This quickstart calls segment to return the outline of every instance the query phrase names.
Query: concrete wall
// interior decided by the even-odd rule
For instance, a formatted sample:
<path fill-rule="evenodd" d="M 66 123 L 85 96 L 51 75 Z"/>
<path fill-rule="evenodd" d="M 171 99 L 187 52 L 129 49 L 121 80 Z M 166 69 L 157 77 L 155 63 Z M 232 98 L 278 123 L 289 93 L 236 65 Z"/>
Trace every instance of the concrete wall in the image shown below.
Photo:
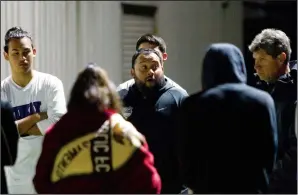
<path fill-rule="evenodd" d="M 221 7 L 221 2 L 217 1 L 207 1 L 177 2 L 165 1 L 160 4 L 158 20 L 158 32 L 165 40 L 168 46 L 168 53 L 169 57 L 167 62 L 165 65 L 166 74 L 187 89 L 189 93 L 197 91 L 201 88 L 201 63 L 206 49 L 210 43 L 215 42 L 225 41 L 233 43 L 242 48 L 242 9 L 241 2 L 233 1 L 231 2 L 229 7 L 224 11 Z"/>
<path fill-rule="evenodd" d="M 36 69 L 53 74 L 60 78 L 64 84 L 66 94 L 67 96 L 77 74 L 87 62 L 96 62 L 108 71 L 110 76 L 116 84 L 122 83 L 121 72 L 122 61 L 121 56 L 121 6 L 119 1 L 88 1 L 81 2 L 69 1 L 65 2 L 35 1 L 17 2 L 19 1 L 1 1 L 1 45 L 3 49 L 5 32 L 12 26 L 19 25 L 32 33 L 37 47 L 37 55 L 35 65 Z M 206 48 L 211 42 L 226 41 L 233 43 L 242 48 L 242 9 L 241 2 L 231 1 L 227 9 L 223 10 L 220 1 L 172 1 L 144 1 L 134 2 L 130 1 L 130 3 L 158 6 L 157 21 L 158 34 L 164 38 L 168 46 L 169 58 L 165 65 L 166 75 L 178 82 L 191 93 L 199 90 L 201 86 L 200 78 L 201 62 Z M 1 81 L 10 74 L 9 66 L 2 56 L 1 61 Z"/>

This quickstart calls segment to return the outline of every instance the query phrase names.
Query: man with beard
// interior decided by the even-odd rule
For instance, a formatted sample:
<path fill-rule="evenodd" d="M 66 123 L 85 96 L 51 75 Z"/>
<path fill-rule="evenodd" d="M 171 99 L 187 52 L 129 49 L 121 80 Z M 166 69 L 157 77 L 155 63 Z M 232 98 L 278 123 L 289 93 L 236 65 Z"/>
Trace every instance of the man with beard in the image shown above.
<path fill-rule="evenodd" d="M 162 54 L 158 50 L 150 49 L 138 49 L 132 58 L 132 65 L 131 74 L 134 79 L 135 83 L 128 88 L 118 89 L 125 108 L 124 113 L 125 117 L 146 137 L 149 147 L 154 156 L 156 167 L 161 177 L 162 183 L 162 188 L 161 193 L 179 193 L 182 188 L 182 183 L 179 174 L 179 166 L 177 154 L 175 149 L 176 147 L 174 129 L 175 120 L 177 111 L 182 101 L 187 95 L 184 91 L 175 86 L 165 78 L 164 73 Z"/>
<path fill-rule="evenodd" d="M 141 49 L 154 49 L 160 52 L 161 52 L 163 60 L 163 62 L 167 61 L 168 57 L 167 50 L 166 52 L 167 47 L 165 42 L 161 37 L 151 34 L 147 34 L 149 33 L 142 35 L 137 41 L 136 46 L 136 50 Z M 135 83 L 135 81 L 132 77 L 132 79 L 126 81 L 120 84 L 117 88 L 118 92 L 120 90 L 127 89 Z M 165 75 L 164 74 L 165 79 L 170 83 L 187 94 L 186 90 L 181 87 L 181 86 Z"/>

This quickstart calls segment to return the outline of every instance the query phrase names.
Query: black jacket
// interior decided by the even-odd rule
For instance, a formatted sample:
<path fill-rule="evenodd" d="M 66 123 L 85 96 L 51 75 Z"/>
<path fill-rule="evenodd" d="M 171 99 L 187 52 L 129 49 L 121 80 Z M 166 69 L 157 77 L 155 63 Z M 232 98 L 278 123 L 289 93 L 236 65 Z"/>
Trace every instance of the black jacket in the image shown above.
<path fill-rule="evenodd" d="M 12 108 L 8 102 L 5 102 L 1 101 L 1 194 L 6 194 L 8 193 L 7 188 L 6 179 L 4 171 L 4 166 L 9 165 L 9 166 L 14 165 L 15 162 L 17 157 L 17 151 L 19 135 L 15 124 L 14 119 Z"/>
<path fill-rule="evenodd" d="M 174 130 L 178 107 L 180 107 L 181 102 L 187 95 L 184 91 L 176 87 L 165 78 L 166 82 L 165 86 L 151 94 L 151 96 L 144 97 L 142 93 L 137 88 L 135 84 L 123 88 L 119 87 L 118 88 L 119 93 L 124 104 L 124 114 L 127 118 L 137 129 L 140 132 L 145 136 L 149 147 L 154 156 L 155 165 L 160 175 L 162 182 L 162 188 L 161 193 L 179 193 L 183 187 L 179 175 L 179 165 L 177 155 L 175 148 L 175 137 Z"/>
<path fill-rule="evenodd" d="M 246 69 L 241 51 L 236 47 L 230 44 L 213 44 L 208 50 L 203 63 L 202 79 L 203 91 L 190 96 L 183 102 L 180 114 L 180 123 L 178 131 L 180 139 L 180 156 L 182 164 L 184 183 L 196 193 L 209 193 L 213 194 L 234 193 L 260 193 L 265 192 L 268 186 L 268 179 L 275 162 L 277 150 L 277 132 L 274 102 L 268 93 L 262 91 L 246 85 Z"/>
<path fill-rule="evenodd" d="M 278 162 L 276 165 L 273 175 L 272 175 L 270 187 L 268 193 L 284 193 L 297 194 L 297 138 L 295 134 L 295 109 L 297 105 L 297 61 L 291 61 L 290 64 L 290 73 L 281 76 L 276 82 L 272 84 L 268 84 L 263 81 L 261 81 L 257 75 L 255 75 L 256 81 L 255 86 L 260 89 L 264 90 L 271 94 L 272 98 L 274 99 L 276 110 L 278 129 L 279 140 L 278 141 L 279 145 L 278 152 Z"/>

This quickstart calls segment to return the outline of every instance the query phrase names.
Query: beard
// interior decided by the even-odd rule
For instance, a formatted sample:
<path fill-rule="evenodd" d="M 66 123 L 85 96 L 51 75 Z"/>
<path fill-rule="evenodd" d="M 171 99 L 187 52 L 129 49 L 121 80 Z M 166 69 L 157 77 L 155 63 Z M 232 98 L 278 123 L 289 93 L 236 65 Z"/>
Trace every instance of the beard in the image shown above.
<path fill-rule="evenodd" d="M 147 87 L 146 82 L 140 80 L 139 78 L 135 77 L 135 83 L 139 91 L 143 94 L 147 96 L 148 95 L 152 94 L 152 95 L 158 91 L 164 86 L 166 82 L 165 81 L 164 75 L 159 76 L 161 77 L 155 78 L 154 85 L 150 86 L 148 86 Z"/>

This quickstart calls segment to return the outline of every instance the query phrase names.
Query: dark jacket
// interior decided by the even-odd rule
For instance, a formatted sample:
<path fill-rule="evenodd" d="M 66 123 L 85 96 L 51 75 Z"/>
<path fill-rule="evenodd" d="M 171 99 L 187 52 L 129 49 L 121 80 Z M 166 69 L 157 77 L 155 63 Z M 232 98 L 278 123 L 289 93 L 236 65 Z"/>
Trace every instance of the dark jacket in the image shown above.
<path fill-rule="evenodd" d="M 8 193 L 7 188 L 6 179 L 4 171 L 4 166 L 10 166 L 14 165 L 15 162 L 17 157 L 17 152 L 19 136 L 14 120 L 14 118 L 12 108 L 8 102 L 5 102 L 1 101 L 1 194 L 6 194 Z"/>
<path fill-rule="evenodd" d="M 246 72 L 245 65 L 241 51 L 233 45 L 229 44 L 213 44 L 208 50 L 204 59 L 203 64 L 202 79 L 203 91 L 189 96 L 182 104 L 180 115 L 180 123 L 178 131 L 180 138 L 180 154 L 182 165 L 183 176 L 185 184 L 196 193 L 209 193 L 213 194 L 234 193 L 261 193 L 267 190 L 269 176 L 272 171 L 276 157 L 277 149 L 277 132 L 274 102 L 268 93 L 262 91 L 246 85 Z"/>
<path fill-rule="evenodd" d="M 290 64 L 290 73 L 283 75 L 274 83 L 268 84 L 263 81 L 261 81 L 257 75 L 255 75 L 256 81 L 256 87 L 260 89 L 264 90 L 271 94 L 272 98 L 274 99 L 276 110 L 279 140 L 278 141 L 279 145 L 278 152 L 278 162 L 276 165 L 273 175 L 272 175 L 270 187 L 268 193 L 284 193 L 297 194 L 297 138 L 295 134 L 295 109 L 297 105 L 297 61 L 291 61 Z"/>
<path fill-rule="evenodd" d="M 127 119 L 129 121 L 146 137 L 149 147 L 153 154 L 155 159 L 155 165 L 161 177 L 162 183 L 162 189 L 161 193 L 179 193 L 182 189 L 182 184 L 179 175 L 179 165 L 177 155 L 175 148 L 175 137 L 174 132 L 177 110 L 180 106 L 181 102 L 187 95 L 185 92 L 176 87 L 166 79 L 166 85 L 159 90 L 155 91 L 150 96 L 144 97 L 143 95 L 137 88 L 135 84 L 122 88 L 118 88 L 120 96 L 123 101 Z"/>

